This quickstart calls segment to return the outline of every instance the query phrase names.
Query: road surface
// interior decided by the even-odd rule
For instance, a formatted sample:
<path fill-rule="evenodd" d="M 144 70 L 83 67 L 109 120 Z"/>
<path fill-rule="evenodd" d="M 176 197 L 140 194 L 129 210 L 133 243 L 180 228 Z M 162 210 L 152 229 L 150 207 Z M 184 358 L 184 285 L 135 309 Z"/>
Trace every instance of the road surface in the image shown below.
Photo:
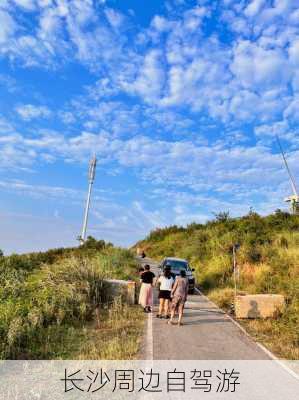
<path fill-rule="evenodd" d="M 153 313 L 148 315 L 146 332 L 140 355 L 141 359 L 168 360 L 268 360 L 272 358 L 261 348 L 221 310 L 205 297 L 199 294 L 189 295 L 184 314 L 183 322 L 183 326 L 172 325 L 168 325 L 166 320 L 156 318 L 158 298 L 155 292 L 155 305 Z M 150 264 L 153 272 L 157 275 L 159 266 L 149 259 L 142 259 L 143 264 Z"/>

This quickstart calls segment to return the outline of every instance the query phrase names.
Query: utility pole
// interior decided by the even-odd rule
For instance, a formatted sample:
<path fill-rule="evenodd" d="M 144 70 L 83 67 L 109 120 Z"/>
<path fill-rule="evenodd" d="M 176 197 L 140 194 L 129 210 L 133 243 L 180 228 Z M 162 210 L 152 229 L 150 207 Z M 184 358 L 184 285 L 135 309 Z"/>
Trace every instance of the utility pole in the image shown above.
<path fill-rule="evenodd" d="M 86 234 L 90 204 L 92 186 L 94 182 L 97 162 L 96 156 L 94 156 L 91 160 L 90 162 L 88 179 L 89 183 L 88 189 L 88 193 L 85 210 L 84 218 L 81 236 L 77 237 L 80 243 L 80 245 L 84 244 L 84 243 L 86 239 Z"/>
<path fill-rule="evenodd" d="M 235 298 L 237 295 L 237 268 L 236 251 L 239 249 L 240 245 L 238 244 L 234 244 L 233 247 L 233 263 L 234 281 L 234 288 Z"/>

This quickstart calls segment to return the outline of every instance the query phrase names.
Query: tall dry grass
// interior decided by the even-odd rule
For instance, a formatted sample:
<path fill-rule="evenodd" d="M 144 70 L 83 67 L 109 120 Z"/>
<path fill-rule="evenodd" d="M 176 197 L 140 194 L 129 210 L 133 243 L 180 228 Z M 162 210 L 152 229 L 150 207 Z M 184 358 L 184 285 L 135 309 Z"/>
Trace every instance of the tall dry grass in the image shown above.
<path fill-rule="evenodd" d="M 270 347 L 280 355 L 290 358 L 298 358 L 299 340 L 299 314 L 298 310 L 299 292 L 299 217 L 277 210 L 274 214 L 264 217 L 252 212 L 242 218 L 230 218 L 228 213 L 223 213 L 205 224 L 191 224 L 185 228 L 175 226 L 153 232 L 143 241 L 139 242 L 136 246 L 146 249 L 147 254 L 158 260 L 167 256 L 173 256 L 186 258 L 195 270 L 196 279 L 201 288 L 216 302 L 227 310 L 231 310 L 234 299 L 234 289 L 232 251 L 232 244 L 237 243 L 241 244 L 237 254 L 238 272 L 238 292 L 252 294 L 261 293 L 275 293 L 284 294 L 287 304 L 284 314 L 275 320 L 267 321 L 257 321 L 248 323 L 253 333 L 258 335 L 260 331 Z"/>
<path fill-rule="evenodd" d="M 108 278 L 128 278 L 134 276 L 136 269 L 136 264 L 134 258 L 128 251 L 114 248 L 108 248 L 92 257 L 88 257 L 71 255 L 67 258 L 62 258 L 57 262 L 51 265 L 43 265 L 29 273 L 23 273 L 22 269 L 5 268 L 0 271 L 3 284 L 0 289 L 0 358 L 4 359 L 29 358 L 54 358 L 73 354 L 77 351 L 72 343 L 77 343 L 76 336 L 87 337 L 84 333 L 87 326 L 93 321 L 95 309 L 98 304 L 107 304 L 108 299 L 108 288 L 104 280 Z M 116 305 L 111 308 L 106 309 L 102 307 L 103 314 L 108 321 L 113 319 L 116 314 L 110 310 L 115 310 Z M 123 321 L 121 315 L 129 316 L 129 312 L 125 307 L 119 316 L 119 321 Z M 116 334 L 113 339 L 117 340 L 118 336 Z"/>

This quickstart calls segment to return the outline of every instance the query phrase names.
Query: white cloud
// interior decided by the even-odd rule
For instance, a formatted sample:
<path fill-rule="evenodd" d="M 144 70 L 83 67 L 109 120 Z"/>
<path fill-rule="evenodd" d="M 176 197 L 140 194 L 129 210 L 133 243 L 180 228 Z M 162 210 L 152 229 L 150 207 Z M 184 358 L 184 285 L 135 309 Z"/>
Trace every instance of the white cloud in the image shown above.
<path fill-rule="evenodd" d="M 284 117 L 290 120 L 295 123 L 299 123 L 299 96 L 296 96 L 284 111 Z"/>
<path fill-rule="evenodd" d="M 292 87 L 294 91 L 295 92 L 299 92 L 299 71 L 296 71 L 294 74 L 292 82 Z"/>
<path fill-rule="evenodd" d="M 60 117 L 65 124 L 72 124 L 76 122 L 76 119 L 73 113 L 69 111 L 61 111 L 59 114 Z"/>
<path fill-rule="evenodd" d="M 184 27 L 189 31 L 196 31 L 196 29 L 198 33 L 198 29 L 202 22 L 203 18 L 204 17 L 209 15 L 209 12 L 207 8 L 198 6 L 184 13 Z"/>
<path fill-rule="evenodd" d="M 27 10 L 32 11 L 35 9 L 36 5 L 36 4 L 35 0 L 13 0 L 14 3 L 18 6 L 22 7 Z"/>
<path fill-rule="evenodd" d="M 296 66 L 299 67 L 299 37 L 298 39 L 293 41 L 290 46 L 289 49 L 289 55 L 291 63 Z"/>
<path fill-rule="evenodd" d="M 259 175 L 261 171 L 268 176 L 268 182 L 277 182 L 281 176 L 280 170 L 281 164 L 279 157 L 273 154 L 264 146 L 249 147 L 243 146 L 237 146 L 231 149 L 226 148 L 224 143 L 207 146 L 194 144 L 190 141 L 178 142 L 173 142 L 151 139 L 144 136 L 139 136 L 126 140 L 116 139 L 104 132 L 98 135 L 85 132 L 80 135 L 66 139 L 60 134 L 49 133 L 35 138 L 26 138 L 15 134 L 14 141 L 9 137 L 3 140 L 4 154 L 8 152 L 10 166 L 14 160 L 15 164 L 20 166 L 24 163 L 32 165 L 38 158 L 40 153 L 49 154 L 73 162 L 87 160 L 92 152 L 97 152 L 99 159 L 99 163 L 105 165 L 111 162 L 117 162 L 120 167 L 133 168 L 144 180 L 156 185 L 166 184 L 196 190 L 197 185 L 201 183 L 209 183 L 215 188 L 220 184 L 227 182 L 232 186 L 241 185 L 249 190 L 259 187 L 262 192 Z M 22 163 L 19 159 L 20 154 L 24 156 L 29 154 Z M 299 154 L 297 149 L 290 159 L 294 159 Z M 272 171 L 276 170 L 276 176 Z"/>
<path fill-rule="evenodd" d="M 2 0 L 0 6 L 1 9 L 7 9 L 9 8 L 9 4 L 10 0 Z"/>
<path fill-rule="evenodd" d="M 144 59 L 143 64 L 140 69 L 138 75 L 136 79 L 133 83 L 122 82 L 124 88 L 130 92 L 135 93 L 142 97 L 149 102 L 157 102 L 161 96 L 161 92 L 164 82 L 164 69 L 162 65 L 163 61 L 163 57 L 162 53 L 158 50 L 151 50 L 145 55 Z"/>
<path fill-rule="evenodd" d="M 238 43 L 234 51 L 234 58 L 231 67 L 232 71 L 243 86 L 252 89 L 258 86 L 259 90 L 265 87 L 281 86 L 290 80 L 291 74 L 287 59 L 280 49 L 272 50 L 265 50 L 247 41 L 243 41 Z"/>
<path fill-rule="evenodd" d="M 84 193 L 74 189 L 63 187 L 55 186 L 39 185 L 35 185 L 29 184 L 23 181 L 14 180 L 0 180 L 0 189 L 3 191 L 8 191 L 22 195 L 25 194 L 32 197 L 39 198 L 45 197 L 46 198 L 52 197 L 56 199 L 61 199 L 66 198 L 81 202 L 84 198 Z"/>
<path fill-rule="evenodd" d="M 263 6 L 264 6 L 265 2 L 265 0 L 254 0 L 250 2 L 250 3 L 246 8 L 244 12 L 245 15 L 249 17 L 253 17 L 257 15 L 260 11 Z"/>
<path fill-rule="evenodd" d="M 37 0 L 38 5 L 43 8 L 48 7 L 53 5 L 53 0 Z"/>
<path fill-rule="evenodd" d="M 212 2 L 199 2 L 205 7 L 173 7 L 169 15 L 156 15 L 147 27 L 139 28 L 129 16 L 124 17 L 114 8 L 97 7 L 101 1 L 81 0 L 18 0 L 17 13 L 10 7 L 0 6 L 0 54 L 17 67 L 57 68 L 57 73 L 63 76 L 65 64 L 78 63 L 88 68 L 94 80 L 88 89 L 66 105 L 57 115 L 65 124 L 66 133 L 51 131 L 29 131 L 29 123 L 18 129 L 19 119 L 13 124 L 0 118 L 1 168 L 7 171 L 34 168 L 38 164 L 61 162 L 72 163 L 85 162 L 94 150 L 99 155 L 99 167 L 120 174 L 125 171 L 146 185 L 147 195 L 159 200 L 162 212 L 157 214 L 138 199 L 126 209 L 101 203 L 95 211 L 100 226 L 94 230 L 116 236 L 121 220 L 121 241 L 129 229 L 140 233 L 170 219 L 180 224 L 196 217 L 204 218 L 209 212 L 231 207 L 240 212 L 253 203 L 265 210 L 279 203 L 289 189 L 285 184 L 285 172 L 272 138 L 277 132 L 290 147 L 290 163 L 297 176 L 298 138 L 295 125 L 298 121 L 298 101 L 295 91 L 299 91 L 297 10 L 292 1 L 220 1 L 221 18 L 218 22 Z M 53 115 L 47 107 L 33 105 L 29 97 L 24 105 L 18 104 L 16 110 L 21 118 L 28 121 Z M 19 191 L 30 193 L 35 190 L 28 184 L 18 182 Z M 38 188 L 40 195 L 47 196 L 47 188 Z M 205 208 L 194 209 L 194 203 L 205 204 Z M 117 29 L 124 27 L 123 18 L 129 23 L 129 29 Z M 115 214 L 117 223 L 110 217 Z M 56 191 L 52 197 L 61 195 Z"/>
<path fill-rule="evenodd" d="M 298 80 L 295 74 L 287 53 L 282 47 L 289 40 L 293 40 L 294 32 L 284 30 L 271 32 L 269 28 L 258 40 L 236 38 L 231 45 L 224 45 L 220 43 L 216 36 L 206 37 L 201 41 L 201 26 L 196 31 L 196 38 L 190 31 L 182 18 L 170 19 L 163 17 L 155 16 L 152 21 L 148 36 L 144 41 L 151 40 L 154 45 L 152 50 L 144 54 L 142 63 L 138 58 L 136 64 L 141 66 L 132 68 L 134 72 L 127 76 L 123 75 L 121 81 L 121 88 L 131 94 L 137 94 L 143 100 L 152 105 L 167 107 L 190 106 L 193 111 L 200 112 L 207 112 L 212 118 L 219 119 L 226 123 L 233 120 L 253 122 L 257 117 L 263 121 L 270 121 L 279 116 L 287 106 L 290 101 L 289 88 L 291 82 L 296 89 Z M 239 8 L 238 15 L 233 12 L 229 17 L 231 23 L 240 22 L 239 30 L 241 35 L 251 32 L 250 24 L 244 15 L 240 16 L 243 8 Z M 209 9 L 200 12 L 199 18 L 209 16 Z M 184 19 L 188 15 L 194 16 L 196 12 L 192 9 L 184 14 Z M 285 6 L 282 18 L 288 15 Z M 272 36 L 277 35 L 276 44 Z M 292 54 L 295 50 L 289 49 Z"/>
<path fill-rule="evenodd" d="M 46 8 L 44 12 L 41 15 L 39 21 L 39 30 L 38 34 L 42 39 L 51 41 L 56 38 L 57 38 L 58 34 L 61 33 L 62 27 L 62 19 L 61 19 L 59 14 L 58 9 L 50 8 Z"/>
<path fill-rule="evenodd" d="M 108 8 L 106 8 L 105 11 L 106 18 L 107 18 L 110 24 L 113 28 L 118 28 L 122 25 L 124 20 L 124 16 L 118 12 L 117 13 L 114 9 Z"/>
<path fill-rule="evenodd" d="M 14 20 L 10 15 L 9 13 L 5 11 L 0 9 L 0 45 L 5 43 L 12 37 L 16 30 L 16 24 Z"/>
<path fill-rule="evenodd" d="M 9 134 L 14 133 L 14 128 L 12 124 L 5 118 L 0 115 L 0 135 L 8 135 Z M 0 136 L 0 140 L 1 140 L 1 136 Z"/>
<path fill-rule="evenodd" d="M 299 18 L 299 9 L 295 9 L 290 15 L 289 20 L 290 18 L 290 22 L 296 25 L 297 25 Z"/>
<path fill-rule="evenodd" d="M 1 215 L 2 225 L 8 228 L 5 237 L 0 237 L 3 249 L 8 252 L 16 249 L 16 238 L 20 238 L 21 244 L 18 245 L 17 251 L 26 251 L 70 245 L 76 245 L 75 240 L 81 229 L 81 217 L 85 201 L 86 192 L 70 188 L 41 185 L 33 185 L 22 181 L 0 180 L 0 191 L 17 194 L 22 197 L 30 197 L 33 204 L 38 203 L 47 199 L 46 211 L 40 216 L 26 214 L 8 215 Z M 104 193 L 98 190 L 96 180 L 92 198 L 92 204 L 88 228 L 88 232 L 98 238 L 102 238 L 116 244 L 131 245 L 157 226 L 165 226 L 167 221 L 161 215 L 160 210 L 149 210 L 142 201 L 136 200 L 125 205 L 115 202 L 115 193 L 111 192 Z M 63 210 L 66 203 L 69 209 L 73 209 L 77 218 L 69 222 Z M 57 228 L 57 221 L 53 224 L 53 213 L 55 218 L 59 218 L 64 228 L 59 230 L 55 236 L 54 232 Z M 48 235 L 36 238 L 34 232 L 40 230 L 42 225 Z M 31 232 L 28 226 L 34 227 Z M 5 220 L 10 218 L 10 224 Z M 123 193 L 118 193 L 118 198 Z M 16 234 L 11 232 L 16 229 Z"/>
<path fill-rule="evenodd" d="M 248 211 L 250 206 L 254 203 L 258 212 L 269 212 L 276 208 L 283 207 L 283 200 L 289 189 L 280 155 L 272 153 L 268 147 L 261 145 L 247 147 L 243 145 L 230 148 L 225 142 L 212 145 L 197 144 L 188 139 L 182 142 L 162 140 L 141 136 L 128 139 L 118 139 L 107 133 L 93 134 L 85 132 L 78 136 L 66 137 L 59 133 L 45 131 L 37 136 L 29 137 L 16 134 L 0 136 L 1 161 L 0 166 L 5 167 L 6 173 L 13 168 L 33 167 L 37 161 L 43 162 L 45 156 L 63 160 L 68 163 L 86 163 L 91 153 L 96 152 L 99 160 L 99 167 L 115 165 L 133 171 L 139 181 L 146 183 L 144 196 L 149 200 L 158 202 L 160 209 L 155 211 L 154 203 L 151 209 L 139 199 L 125 205 L 113 202 L 120 197 L 113 195 L 113 201 L 98 191 L 94 192 L 90 233 L 121 244 L 131 244 L 155 227 L 167 225 L 171 221 L 180 224 L 206 220 L 211 213 L 226 209 L 237 215 Z M 8 191 L 32 197 L 37 201 L 42 198 L 52 201 L 56 211 L 58 202 L 68 202 L 68 207 L 73 206 L 83 208 L 85 195 L 81 190 L 43 185 L 34 185 L 21 181 L 11 181 L 7 180 L 0 181 L 0 191 Z M 289 153 L 289 162 L 295 175 L 299 174 L 296 161 L 299 155 L 298 149 Z M 282 123 L 275 128 L 280 132 L 287 131 L 287 126 Z M 73 236 L 81 229 L 79 225 L 72 228 Z M 261 173 L 265 179 L 260 181 Z M 260 134 L 264 135 L 261 127 Z M 47 240 L 48 245 L 53 242 Z"/>
<path fill-rule="evenodd" d="M 157 15 L 152 19 L 151 24 L 152 28 L 160 32 L 166 31 L 170 29 L 172 26 L 173 25 L 169 20 L 162 16 L 158 15 Z"/>
<path fill-rule="evenodd" d="M 276 135 L 280 136 L 284 136 L 287 132 L 289 130 L 289 126 L 287 122 L 285 121 L 281 121 L 268 125 L 269 124 L 257 126 L 255 129 L 255 133 L 259 136 L 262 137 L 266 137 L 268 136 L 273 137 Z"/>
<path fill-rule="evenodd" d="M 51 116 L 51 112 L 48 107 L 42 106 L 36 106 L 31 104 L 28 104 L 24 105 L 20 105 L 16 107 L 17 114 L 18 113 L 21 117 L 21 118 L 27 121 L 38 118 L 47 118 Z"/>
<path fill-rule="evenodd" d="M 115 28 L 120 26 L 123 15 L 112 9 L 107 9 L 107 17 L 112 25 L 107 24 L 102 17 L 98 15 L 93 2 L 89 0 L 59 0 L 55 2 L 51 0 L 14 0 L 14 6 L 7 6 L 7 11 L 0 7 L 0 41 L 3 45 L 0 49 L 0 55 L 8 56 L 12 61 L 21 60 L 22 64 L 28 67 L 37 66 L 45 68 L 61 66 L 60 60 L 68 60 L 76 58 L 91 69 L 95 68 L 99 61 L 106 62 L 111 59 L 115 60 L 117 50 L 121 56 L 122 40 L 120 36 L 116 37 L 116 32 Z M 13 12 L 18 5 L 18 13 Z M 18 22 L 18 27 L 14 20 L 14 16 Z M 31 21 L 25 19 L 31 17 Z"/>
<path fill-rule="evenodd" d="M 24 67 L 32 67 L 34 66 L 39 67 L 42 62 L 44 68 L 53 67 L 54 63 L 55 63 L 52 58 L 51 50 L 53 49 L 49 48 L 47 41 L 43 42 L 38 38 L 28 35 L 20 36 L 7 47 L 7 52 L 9 56 L 12 60 L 19 58 L 22 62 Z"/>

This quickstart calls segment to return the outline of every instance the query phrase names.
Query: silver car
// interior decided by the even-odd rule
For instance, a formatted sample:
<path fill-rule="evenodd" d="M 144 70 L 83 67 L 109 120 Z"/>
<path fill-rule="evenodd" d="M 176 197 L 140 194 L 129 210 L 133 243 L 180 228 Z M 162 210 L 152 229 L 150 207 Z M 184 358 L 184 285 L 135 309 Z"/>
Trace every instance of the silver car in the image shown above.
<path fill-rule="evenodd" d="M 167 266 L 169 266 L 174 277 L 179 276 L 182 269 L 186 271 L 186 277 L 188 278 L 189 284 L 189 294 L 193 294 L 195 290 L 195 279 L 193 275 L 194 268 L 193 270 L 189 265 L 188 261 L 183 259 L 170 257 L 168 257 L 163 259 L 159 266 L 160 270 L 160 274 L 163 274 L 164 268 Z"/>

